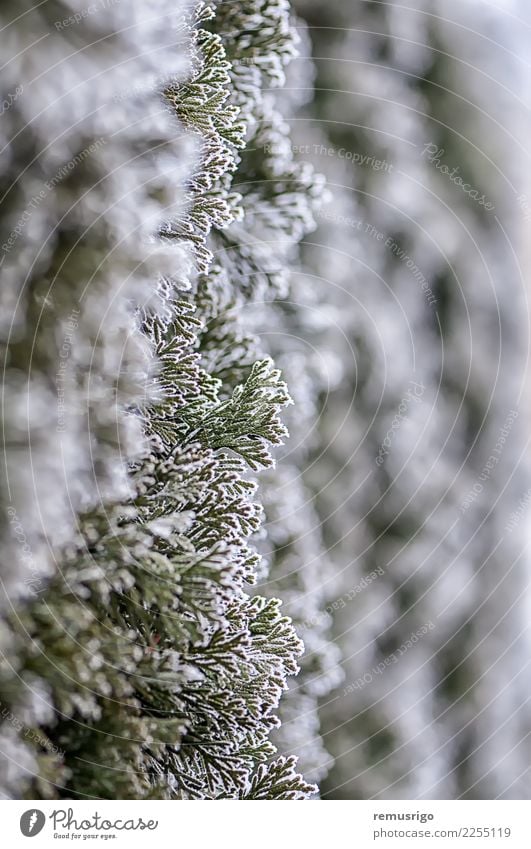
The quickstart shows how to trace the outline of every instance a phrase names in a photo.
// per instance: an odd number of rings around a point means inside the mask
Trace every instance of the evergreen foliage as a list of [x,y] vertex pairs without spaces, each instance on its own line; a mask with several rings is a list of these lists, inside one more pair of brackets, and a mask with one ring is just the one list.
[[[4,274],[2,339],[6,377],[3,417],[7,477],[3,488],[5,561],[2,577],[2,794],[12,798],[174,798],[305,799],[317,789],[298,773],[288,734],[278,755],[270,738],[289,676],[297,675],[303,644],[274,594],[250,591],[266,575],[268,542],[256,489],[263,469],[269,477],[264,494],[278,486],[273,450],[288,437],[283,410],[292,402],[282,375],[258,337],[264,319],[282,308],[266,305],[254,328],[244,318],[257,299],[272,301],[289,291],[288,262],[295,261],[298,241],[310,227],[323,184],[308,166],[295,164],[274,88],[284,83],[284,68],[297,51],[295,32],[285,0],[206,4],[132,3],[77,21],[78,4],[72,0],[60,7],[40,6],[4,4],[0,17],[13,35],[3,90],[24,89],[3,120],[5,192],[1,218]],[[305,694],[314,745],[318,745],[315,690]],[[285,157],[266,153],[272,141],[282,143]],[[23,48],[42,36],[26,62]],[[295,547],[299,531],[285,529]],[[33,201],[44,182],[42,203]]]

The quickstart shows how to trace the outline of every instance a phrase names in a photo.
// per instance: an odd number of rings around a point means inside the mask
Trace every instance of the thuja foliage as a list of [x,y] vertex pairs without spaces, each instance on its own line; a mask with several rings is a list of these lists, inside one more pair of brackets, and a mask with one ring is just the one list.
[[[2,21],[14,34],[7,88],[21,78],[28,98],[13,105],[5,126],[11,178],[3,187],[7,201],[2,218],[9,321],[2,327],[9,405],[3,409],[7,479],[3,492],[5,541],[9,560],[2,577],[2,793],[8,797],[305,799],[316,791],[298,772],[294,756],[277,753],[269,735],[279,726],[278,707],[289,676],[296,676],[304,646],[277,599],[252,588],[265,575],[263,509],[256,493],[262,469],[275,474],[274,451],[288,436],[282,412],[292,402],[285,381],[258,336],[260,320],[245,321],[245,308],[257,297],[272,299],[287,292],[286,266],[311,223],[321,186],[310,168],[292,162],[287,131],[272,90],[284,82],[284,68],[297,50],[288,4],[282,0],[182,5],[160,1],[146,12],[138,2],[58,27],[45,7],[20,17],[20,4],[4,3]],[[36,73],[17,58],[35,32],[50,35],[46,51],[34,48]],[[284,145],[284,158],[266,153],[272,139]],[[31,200],[44,181],[42,208]],[[56,186],[53,177],[66,165],[66,177]]]

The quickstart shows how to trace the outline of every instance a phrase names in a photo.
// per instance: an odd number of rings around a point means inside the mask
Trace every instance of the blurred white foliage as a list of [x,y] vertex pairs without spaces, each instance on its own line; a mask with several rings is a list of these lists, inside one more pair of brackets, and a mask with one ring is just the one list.
[[[122,405],[144,397],[151,356],[138,329],[133,304],[153,302],[156,278],[179,265],[179,249],[173,248],[171,264],[167,263],[166,249],[152,239],[157,227],[172,209],[183,203],[182,182],[191,164],[192,148],[180,139],[182,132],[156,94],[160,72],[180,79],[187,70],[187,39],[181,26],[187,3],[162,0],[110,4],[66,28],[57,24],[87,7],[82,0],[54,4],[7,0],[0,11],[3,46],[2,99],[17,88],[23,90],[0,120],[0,162],[2,177],[0,332],[3,351],[3,424],[4,472],[1,485],[3,558],[1,608],[6,608],[44,589],[44,579],[54,573],[56,546],[77,542],[76,522],[78,513],[102,502],[122,499],[128,492],[127,463],[140,450],[142,437],[138,422],[121,414]],[[19,779],[36,769],[25,745],[16,742],[14,729],[5,722],[0,741],[3,756],[2,793],[16,793]],[[45,691],[26,680],[27,724],[43,722],[43,710],[50,712]],[[1,652],[10,657],[9,630],[1,630]],[[182,249],[180,273],[185,275],[189,262]]]
[[[457,798],[530,797],[531,711],[528,695],[530,647],[527,537],[524,520],[508,535],[503,528],[531,481],[527,455],[528,295],[518,257],[523,231],[523,213],[515,198],[523,189],[526,148],[521,97],[525,71],[519,22],[487,2],[419,2],[408,4],[321,4],[303,0],[297,6],[310,22],[318,71],[318,101],[295,126],[298,144],[351,149],[393,163],[390,170],[375,172],[330,155],[307,156],[327,175],[331,197],[304,257],[312,273],[305,285],[320,287],[327,311],[334,310],[334,317],[315,345],[333,350],[344,366],[340,389],[327,398],[319,421],[323,454],[307,471],[336,570],[335,597],[340,597],[372,570],[382,566],[385,574],[335,613],[336,631],[344,656],[345,684],[324,704],[325,742],[338,760],[323,788],[325,798]],[[495,213],[487,213],[421,154],[433,141],[446,150],[441,161],[494,202]],[[381,473],[374,461],[411,380],[426,387],[419,404],[411,406],[393,439]],[[463,513],[459,507],[492,455],[510,410],[519,412],[479,498]],[[436,625],[405,654],[361,688],[352,687],[427,620]],[[407,264],[392,258],[386,238],[397,240],[429,281],[438,302],[431,307]]]

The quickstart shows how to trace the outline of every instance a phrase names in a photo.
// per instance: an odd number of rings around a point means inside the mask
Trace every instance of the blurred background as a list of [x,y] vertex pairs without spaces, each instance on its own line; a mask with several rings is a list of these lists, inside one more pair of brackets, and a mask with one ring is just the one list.
[[[291,500],[292,513],[311,508],[313,532],[323,539],[325,555],[318,557],[307,532],[309,562],[323,569],[320,583],[327,600],[325,624],[331,622],[342,661],[311,644],[313,620],[307,624],[306,678],[291,687],[299,708],[285,715],[286,749],[299,755],[302,767],[319,780],[323,799],[458,798],[531,798],[531,667],[529,530],[531,506],[529,450],[529,238],[531,222],[531,189],[529,178],[529,10],[524,3],[433,0],[398,2],[297,0],[302,56],[291,65],[285,97],[300,106],[291,127],[297,156],[326,176],[328,189],[317,230],[303,244],[304,271],[296,279],[305,307],[292,315],[291,332],[311,349],[323,382],[317,407],[294,442],[304,445],[304,507]],[[324,747],[317,748],[307,727],[294,748],[294,728],[304,715],[304,687],[316,692],[330,675],[335,689],[321,698],[320,717]],[[289,384],[304,396],[304,378]]]
[[[192,168],[192,135],[159,121],[161,69],[177,81],[188,78],[188,3],[109,4],[83,27],[56,28],[62,4],[39,4],[35,18],[20,14],[20,0],[1,7],[6,19],[18,22],[6,44],[12,54],[4,84],[14,99],[4,109],[4,183],[18,175],[2,220],[12,242],[2,257],[2,332],[10,344],[3,424],[9,448],[2,498],[15,508],[6,513],[0,642],[11,663],[2,680],[2,708],[13,720],[2,722],[3,796],[17,798],[28,777],[36,775],[39,798],[73,774],[75,793],[120,797],[119,774],[132,798],[151,790],[136,782],[145,755],[134,741],[153,737],[122,718],[85,694],[87,668],[93,669],[97,697],[112,706],[123,685],[112,656],[118,645],[100,637],[107,617],[107,572],[73,571],[93,558],[119,570],[112,525],[90,515],[97,505],[129,503],[132,488],[125,459],[137,456],[143,441],[140,417],[121,415],[139,403],[152,383],[148,346],[140,341],[130,304],[151,304],[154,280],[164,271],[180,291],[194,275],[185,242],[193,232],[203,273],[191,296],[207,329],[184,340],[229,395],[256,359],[272,353],[296,402],[282,413],[292,436],[277,453],[278,466],[259,475],[266,520],[257,542],[263,556],[258,593],[280,597],[306,646],[299,677],[291,679],[274,739],[282,754],[295,754],[306,779],[319,784],[321,799],[531,799],[531,522],[529,285],[531,218],[529,138],[531,12],[526,0],[292,0],[301,53],[282,71],[292,54],[287,2],[215,0],[216,16],[209,24],[228,47],[232,65],[211,63],[248,124],[246,150],[209,156],[205,190]],[[175,231],[176,245],[145,248],[171,210],[181,210],[189,183],[193,212],[240,203],[245,214],[196,215],[199,231]],[[66,550],[68,596],[57,575],[47,591],[52,613],[43,619],[37,605],[14,627],[5,612],[54,575],[56,551]],[[22,740],[25,726],[43,729],[69,754],[67,766],[41,747],[42,736]],[[156,621],[138,641],[154,666],[160,630]],[[109,679],[83,657],[102,648]],[[30,559],[9,527],[17,516]],[[109,751],[107,729],[129,743]],[[28,269],[27,300],[19,299],[22,269]],[[54,173],[54,191],[35,194]],[[124,764],[134,764],[135,780],[129,785]],[[185,666],[181,688],[196,681]],[[228,788],[232,799],[246,767]],[[94,596],[85,594],[84,580],[95,582]],[[213,142],[207,121],[200,142]],[[81,9],[86,0],[71,0],[65,7]],[[40,647],[37,663],[28,632]],[[118,570],[117,592],[128,584]]]

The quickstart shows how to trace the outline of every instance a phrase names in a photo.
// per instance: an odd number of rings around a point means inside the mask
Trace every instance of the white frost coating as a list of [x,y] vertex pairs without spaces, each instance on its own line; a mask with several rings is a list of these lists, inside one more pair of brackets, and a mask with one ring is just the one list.
[[[123,497],[127,490],[124,462],[139,449],[140,431],[133,421],[125,422],[121,408],[143,392],[149,353],[137,331],[132,304],[152,301],[157,275],[176,267],[178,258],[174,249],[170,266],[164,257],[168,252],[150,239],[170,208],[179,208],[187,160],[179,138],[182,132],[153,94],[160,86],[160,67],[167,77],[181,77],[187,68],[186,39],[182,24],[185,4],[138,2],[112,5],[66,26],[51,19],[47,4],[3,3],[1,18],[4,35],[3,92],[21,89],[22,93],[2,117],[0,158],[3,173],[12,175],[11,183],[4,178],[0,247],[2,263],[1,332],[8,351],[4,401],[7,477],[3,500],[15,510],[33,555],[34,571],[50,572],[41,548],[44,534],[53,544],[69,540],[76,511],[105,499]],[[5,587],[9,596],[23,592],[27,559],[21,558],[21,545],[8,532],[6,541],[13,572]],[[82,3],[63,4],[74,15],[81,10]],[[62,327],[49,320],[52,312],[63,315]],[[32,351],[30,361],[23,352],[24,344]]]
[[[2,100],[20,91],[0,120],[0,166],[2,173],[0,331],[3,347],[4,474],[2,478],[2,608],[43,590],[44,580],[54,573],[56,546],[75,542],[77,512],[124,497],[128,490],[126,463],[141,448],[141,430],[132,418],[124,417],[124,406],[143,396],[151,355],[138,331],[133,304],[152,301],[158,276],[171,268],[186,277],[188,260],[183,249],[174,249],[170,266],[166,251],[151,238],[170,208],[182,205],[181,187],[191,156],[180,139],[182,131],[155,97],[160,72],[181,78],[187,68],[186,40],[181,25],[186,2],[130,2],[113,5],[66,27],[57,27],[48,3],[3,2],[0,14],[3,47]],[[4,722],[1,739],[3,792],[9,794],[20,779],[36,770],[28,748],[14,741],[14,728]],[[27,725],[44,721],[42,711],[48,710],[46,694],[26,681]],[[76,14],[86,3],[62,3],[66,16]],[[2,651],[12,650],[2,631]]]

